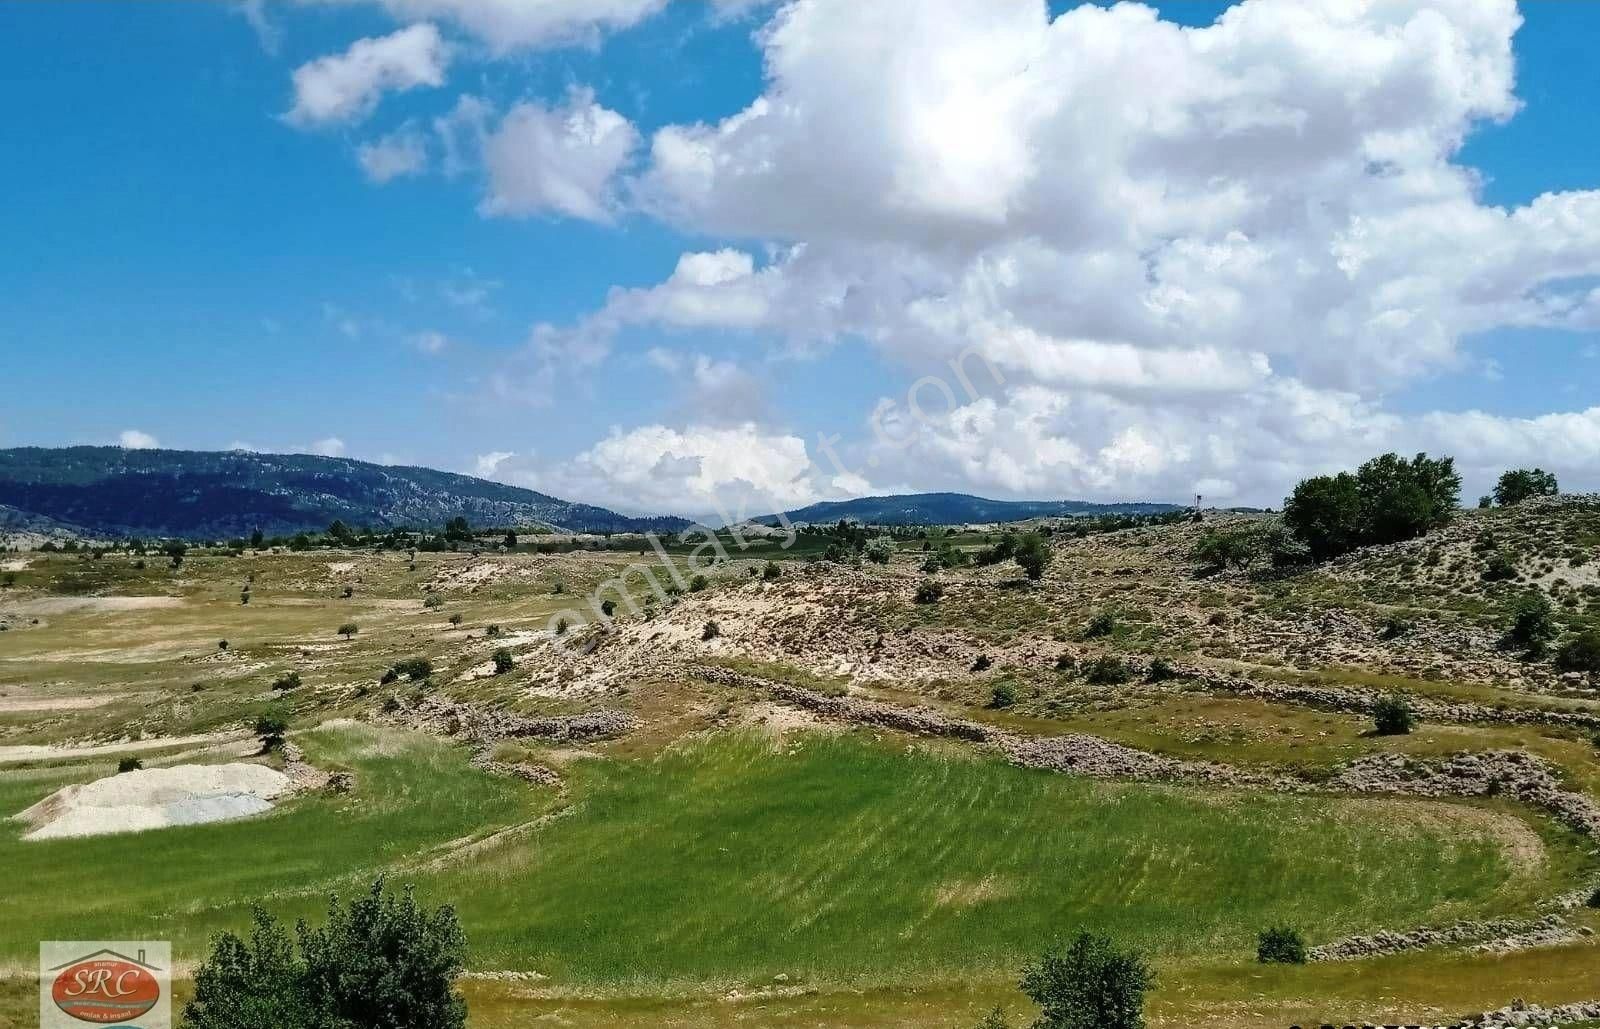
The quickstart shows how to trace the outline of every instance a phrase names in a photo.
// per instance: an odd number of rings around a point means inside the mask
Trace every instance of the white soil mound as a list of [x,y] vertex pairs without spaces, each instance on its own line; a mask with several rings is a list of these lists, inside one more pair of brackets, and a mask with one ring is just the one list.
[[22,839],[35,840],[119,833],[238,819],[272,810],[272,800],[292,792],[292,780],[277,770],[257,764],[235,763],[218,765],[187,765],[127,772],[85,784],[67,786],[15,816],[32,827]]

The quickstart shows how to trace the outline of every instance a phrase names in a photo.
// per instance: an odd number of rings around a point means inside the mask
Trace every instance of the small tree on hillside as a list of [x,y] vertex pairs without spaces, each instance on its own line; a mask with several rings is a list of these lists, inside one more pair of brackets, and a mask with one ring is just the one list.
[[1030,581],[1037,581],[1041,579],[1053,556],[1052,552],[1044,536],[1037,532],[1030,532],[1019,535],[1012,554]]
[[1494,490],[1494,499],[1502,506],[1513,506],[1531,497],[1556,495],[1559,491],[1558,483],[1555,475],[1538,468],[1507,470],[1499,479]]
[[509,673],[515,666],[515,661],[508,649],[500,648],[495,651],[492,657],[495,676]]
[[272,707],[258,716],[255,726],[255,734],[260,738],[263,753],[281,748],[289,726],[287,711],[280,707]]
[[1556,655],[1556,665],[1562,671],[1587,673],[1592,676],[1600,675],[1600,630],[1590,629],[1564,643]]
[[1276,926],[1261,932],[1258,937],[1257,961],[1263,963],[1281,963],[1304,964],[1307,959],[1307,948],[1299,932],[1287,926]]
[[1410,733],[1414,727],[1415,715],[1410,703],[1403,696],[1394,695],[1381,698],[1374,707],[1375,728],[1379,735],[1405,735]]
[[1139,952],[1120,950],[1109,937],[1083,932],[1059,952],[1049,952],[1024,971],[1020,987],[1042,1010],[1034,1029],[1144,1029],[1143,1008],[1144,996],[1153,984],[1153,977]]
[[1557,632],[1552,605],[1542,591],[1535,589],[1523,595],[1513,606],[1510,624],[1503,640],[1506,649],[1520,650],[1531,659],[1538,659],[1547,655],[1549,643],[1555,638]]
[[1367,461],[1354,473],[1343,472],[1333,476],[1319,476],[1301,481],[1284,503],[1283,522],[1308,548],[1314,560],[1326,560],[1361,546],[1397,542],[1416,537],[1451,520],[1458,504],[1461,480],[1451,457],[1432,459],[1422,452],[1408,460],[1391,453]]
[[338,634],[343,636],[348,640],[359,632],[359,626],[353,622],[345,622],[337,630]]

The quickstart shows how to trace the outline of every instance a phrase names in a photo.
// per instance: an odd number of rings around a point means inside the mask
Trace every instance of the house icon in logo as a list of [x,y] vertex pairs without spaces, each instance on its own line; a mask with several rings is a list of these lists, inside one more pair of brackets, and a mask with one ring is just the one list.
[[41,944],[40,1025],[46,1029],[70,1026],[80,1029],[85,1025],[121,1026],[125,1029],[162,1029],[171,1025],[170,970],[170,943],[147,943]]

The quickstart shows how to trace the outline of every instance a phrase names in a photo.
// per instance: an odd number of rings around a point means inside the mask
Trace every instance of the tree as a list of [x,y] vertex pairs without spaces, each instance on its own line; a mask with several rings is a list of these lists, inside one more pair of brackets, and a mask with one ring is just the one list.
[[1306,946],[1299,932],[1287,926],[1276,926],[1261,932],[1258,937],[1257,961],[1263,963],[1283,963],[1304,964],[1307,959]]
[[500,675],[510,672],[515,666],[515,661],[508,649],[500,648],[495,651],[492,657],[495,675]]
[[991,707],[997,709],[1005,709],[1014,706],[1018,700],[1018,693],[1014,684],[1008,680],[1003,679],[994,685],[991,692]]
[[1394,695],[1381,698],[1374,706],[1375,727],[1378,734],[1384,736],[1409,734],[1414,727],[1415,715],[1410,703],[1403,696]]
[[944,591],[942,584],[932,579],[924,579],[918,587],[914,596],[914,602],[918,604],[935,604],[942,598]]
[[120,759],[118,763],[117,773],[120,774],[141,770],[143,768],[142,761],[138,757],[128,756]]
[[265,538],[262,530],[258,527],[253,532],[250,541],[251,549],[258,551],[262,550],[264,546]]
[[343,544],[349,541],[351,537],[351,533],[348,527],[340,519],[335,519],[330,525],[327,531],[327,535],[337,543]]
[[181,541],[171,541],[164,546],[163,553],[170,558],[172,568],[177,568],[182,565],[189,547]]
[[272,685],[273,691],[284,692],[299,688],[302,684],[302,680],[298,671],[291,671],[277,678]]
[[353,622],[347,622],[338,627],[337,633],[343,636],[348,640],[359,632],[359,626]]
[[1449,521],[1459,503],[1460,475],[1455,471],[1453,457],[1431,459],[1423,452],[1408,460],[1390,452],[1365,463],[1355,472],[1309,478],[1299,483],[1284,504],[1284,523],[1308,548],[1314,560],[1326,560],[1361,546],[1396,542],[1417,537]]
[[1153,984],[1153,976],[1138,951],[1121,951],[1109,937],[1083,931],[1059,953],[1048,952],[1023,972],[1020,987],[1042,1010],[1033,1029],[1144,1029],[1142,1012],[1144,996]]
[[445,524],[444,531],[444,536],[447,541],[458,542],[470,539],[472,535],[472,531],[465,516],[458,516],[448,520]]
[[1502,506],[1513,506],[1531,497],[1556,495],[1559,491],[1556,476],[1539,468],[1509,470],[1501,475],[1494,489],[1494,499]]
[[1564,643],[1556,654],[1556,665],[1560,670],[1568,672],[1586,672],[1592,676],[1600,674],[1600,630],[1590,629]]
[[1513,606],[1510,624],[1503,640],[1507,649],[1521,650],[1530,658],[1541,658],[1547,653],[1549,642],[1555,638],[1557,631],[1551,604],[1542,591],[1535,589],[1523,595]]
[[867,544],[864,555],[870,562],[887,565],[891,558],[893,550],[892,544],[887,538],[879,537]]
[[762,574],[763,579],[767,581],[773,581],[779,579],[783,573],[781,566],[774,560],[769,560],[764,567]]
[[255,734],[261,739],[263,753],[281,748],[289,726],[286,710],[280,707],[272,707],[258,716],[255,726]]
[[467,1004],[453,986],[464,969],[465,937],[454,911],[446,905],[431,912],[417,905],[409,887],[399,897],[386,891],[381,877],[366,894],[343,906],[332,897],[325,926],[313,929],[303,921],[297,925],[298,953],[289,936],[265,910],[255,909],[249,944],[226,931],[214,939],[209,957],[195,970],[195,997],[183,1010],[189,1029],[464,1029]]
[[1013,550],[1014,558],[1030,581],[1039,581],[1054,555],[1043,535],[1037,532],[1029,532],[1019,535]]
[[518,544],[518,536],[514,530],[508,530],[505,535],[504,542],[504,546],[508,549],[515,549]]
[[1220,571],[1231,567],[1242,572],[1260,558],[1264,551],[1262,535],[1257,530],[1247,529],[1212,529],[1206,532],[1196,544],[1193,553],[1195,559],[1208,567]]

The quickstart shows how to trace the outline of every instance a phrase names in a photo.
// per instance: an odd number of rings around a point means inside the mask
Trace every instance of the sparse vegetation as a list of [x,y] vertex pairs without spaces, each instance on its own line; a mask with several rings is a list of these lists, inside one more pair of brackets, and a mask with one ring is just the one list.
[[271,689],[278,692],[286,692],[297,689],[302,685],[302,679],[298,671],[289,671],[273,681]]
[[1382,736],[1406,735],[1412,732],[1415,724],[1415,715],[1413,707],[1407,699],[1398,695],[1390,695],[1379,700],[1374,708],[1375,731]]

